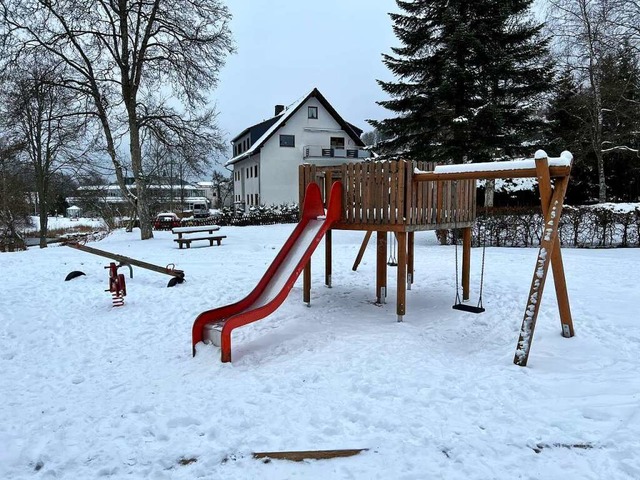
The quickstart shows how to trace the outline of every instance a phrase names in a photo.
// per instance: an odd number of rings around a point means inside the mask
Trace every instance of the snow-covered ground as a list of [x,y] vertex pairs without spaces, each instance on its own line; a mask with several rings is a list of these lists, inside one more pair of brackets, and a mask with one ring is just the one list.
[[[640,249],[563,250],[576,337],[562,338],[551,281],[547,284],[528,368],[516,367],[512,361],[537,252],[533,249],[487,248],[484,315],[454,311],[454,247],[437,245],[431,232],[416,234],[416,282],[408,293],[405,323],[395,323],[395,270],[390,267],[388,304],[374,305],[375,264],[373,240],[357,273],[350,270],[364,233],[334,231],[333,289],[323,286],[324,247],[314,254],[311,309],[302,304],[301,280],[273,316],[234,331],[233,364],[221,364],[217,347],[200,345],[195,359],[191,357],[191,322],[204,310],[238,300],[253,288],[295,225],[223,228],[220,233],[228,236],[220,247],[199,243],[179,251],[170,232],[156,232],[154,240],[140,241],[138,232],[117,231],[92,246],[161,265],[172,263],[186,272],[187,283],[165,289],[169,277],[134,267],[124,307],[113,309],[107,292],[107,260],[62,246],[0,254],[3,277],[0,305],[0,479],[56,478],[265,479],[636,479],[640,478],[640,319]],[[255,451],[336,449],[369,448],[355,457],[297,463],[276,460],[266,464],[250,457]],[[473,250],[472,283],[477,293],[480,251]],[[88,274],[66,283],[62,280],[73,269]]]

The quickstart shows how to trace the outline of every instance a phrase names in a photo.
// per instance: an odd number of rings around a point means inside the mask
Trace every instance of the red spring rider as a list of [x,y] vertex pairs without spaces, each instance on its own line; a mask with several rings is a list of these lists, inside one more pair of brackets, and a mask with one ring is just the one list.
[[115,307],[124,306],[124,296],[126,296],[126,292],[125,277],[123,274],[118,274],[117,269],[117,265],[112,261],[109,266],[105,267],[105,269],[109,269],[109,289],[104,291],[111,292],[113,305]]

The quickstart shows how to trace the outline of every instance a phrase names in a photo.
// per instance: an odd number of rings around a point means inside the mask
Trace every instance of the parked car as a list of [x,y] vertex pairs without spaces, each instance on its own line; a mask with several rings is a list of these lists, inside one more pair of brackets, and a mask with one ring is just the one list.
[[175,227],[179,227],[181,225],[181,221],[179,217],[174,213],[168,213],[159,213],[156,217],[153,227],[156,230],[169,230]]

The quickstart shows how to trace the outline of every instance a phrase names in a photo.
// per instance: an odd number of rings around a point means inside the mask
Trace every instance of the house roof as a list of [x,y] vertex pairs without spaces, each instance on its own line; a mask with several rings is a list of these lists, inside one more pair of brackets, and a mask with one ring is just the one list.
[[263,127],[269,124],[267,129],[251,146],[248,150],[232,158],[226,162],[225,166],[229,166],[254,154],[266,143],[280,127],[304,105],[309,98],[316,98],[358,146],[365,147],[364,143],[360,138],[362,130],[345,121],[319,91],[316,87],[311,92],[289,106],[284,112],[279,115],[248,128],[235,137],[234,140],[244,135],[253,128]]

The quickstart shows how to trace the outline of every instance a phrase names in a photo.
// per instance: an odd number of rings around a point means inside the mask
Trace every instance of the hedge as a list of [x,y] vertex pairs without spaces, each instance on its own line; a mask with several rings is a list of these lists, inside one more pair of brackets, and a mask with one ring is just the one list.
[[[559,227],[559,236],[561,244],[565,246],[585,248],[640,247],[640,208],[625,212],[601,206],[582,206],[578,207],[564,206]],[[525,207],[523,208],[497,208],[485,213],[483,209],[479,208],[477,221],[473,229],[473,245],[526,247],[539,245],[543,219],[539,209]]]
[[238,212],[228,208],[224,208],[219,214],[206,218],[183,220],[182,225],[187,226],[205,225],[212,223],[222,226],[239,226],[262,225],[267,225],[289,223],[297,223],[299,220],[299,210],[297,205],[263,206],[255,207],[251,207],[248,212]]

